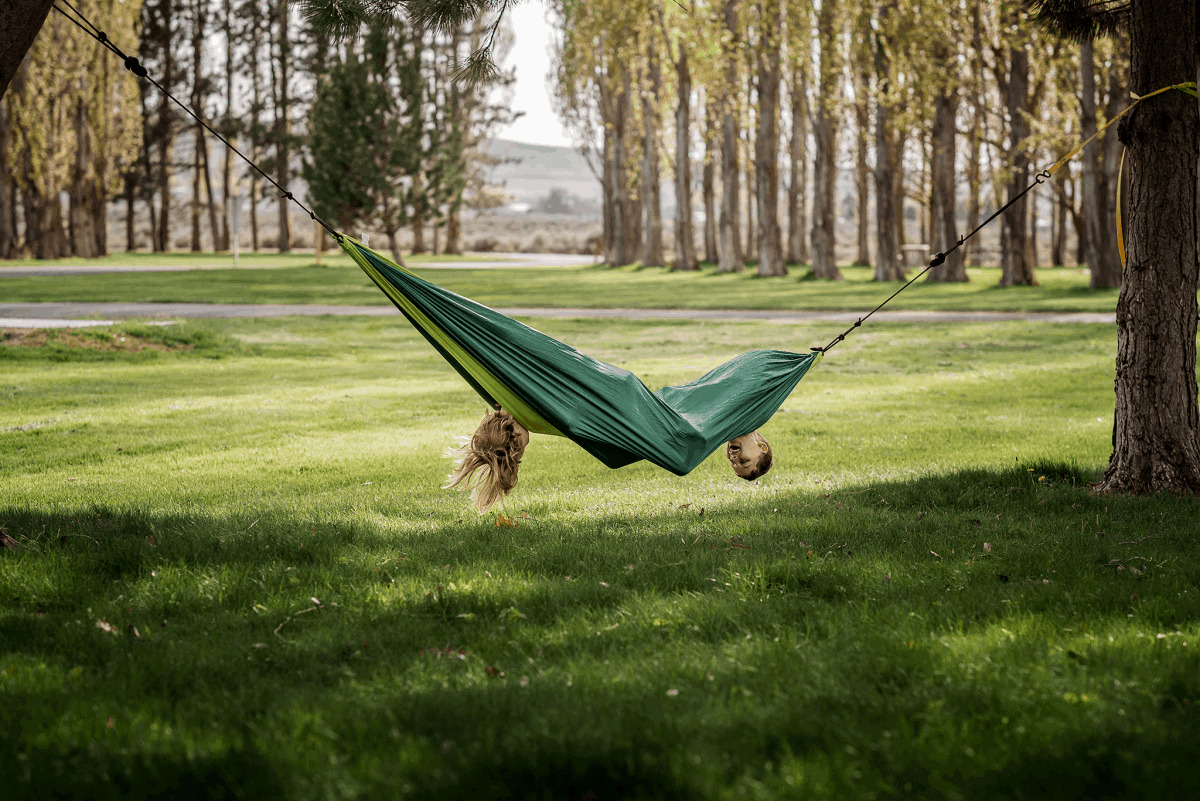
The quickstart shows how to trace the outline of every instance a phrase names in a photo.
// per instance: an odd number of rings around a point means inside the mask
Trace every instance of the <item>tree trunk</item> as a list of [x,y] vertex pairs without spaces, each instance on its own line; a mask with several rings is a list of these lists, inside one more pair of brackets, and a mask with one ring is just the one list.
[[641,195],[643,208],[644,232],[641,260],[642,266],[665,266],[665,259],[663,251],[659,161],[657,142],[658,131],[661,126],[658,119],[662,77],[653,37],[648,44],[647,65],[650,92],[642,97],[643,120],[642,165],[642,180]]
[[76,103],[74,125],[76,138],[74,167],[69,194],[68,228],[71,254],[83,258],[95,258],[102,255],[98,247],[97,215],[98,211],[95,196],[98,190],[95,185],[96,177],[90,172],[95,156],[90,129],[88,125],[86,101],[81,96]]
[[627,73],[622,75],[622,86],[615,99],[615,112],[613,130],[613,166],[615,223],[614,232],[616,255],[614,267],[633,263],[637,257],[637,248],[629,246],[637,241],[630,236],[633,222],[630,216],[631,207],[628,174],[628,142],[627,129],[630,119],[629,79]]
[[736,52],[737,37],[740,30],[736,0],[725,0],[723,7],[724,21],[729,38],[724,49],[726,67],[724,91],[722,102],[721,178],[722,190],[718,237],[719,262],[717,272],[743,272],[745,268],[740,229],[741,225],[740,214],[738,149],[739,145],[738,117],[739,107],[737,85]]
[[462,255],[462,241],[460,213],[460,207],[455,203],[450,206],[447,214],[446,233],[446,243],[444,251],[446,254],[457,255]]
[[[746,245],[745,256],[748,261],[754,261],[758,260],[757,245],[756,206],[757,195],[754,188],[756,184],[756,175],[753,169],[754,162],[752,152],[752,132],[756,126],[752,118],[748,123],[746,130],[747,135],[744,144],[745,151],[742,160],[745,166],[745,180],[747,191],[745,196],[746,234]],[[747,110],[753,114],[753,107]],[[751,93],[747,91],[748,98]]]
[[134,168],[126,172],[124,177],[125,187],[126,215],[125,225],[126,241],[126,251],[130,253],[137,251],[137,244],[135,220],[135,212],[137,181],[136,169]]
[[[288,3],[279,3],[279,92],[276,99],[276,149],[277,159],[275,180],[284,191],[288,191],[290,176],[290,136],[289,101],[291,94],[289,69],[291,48],[289,25],[290,17]],[[280,253],[291,252],[291,234],[289,210],[289,200],[281,195],[278,202],[279,229],[278,236],[278,248]]]
[[201,252],[201,230],[200,226],[201,214],[201,193],[202,189],[201,176],[201,150],[204,145],[202,128],[198,125],[194,128],[195,134],[192,171],[192,193],[190,213],[191,223],[191,233],[190,252]]
[[0,97],[0,259],[14,259],[17,248],[16,183],[13,179],[11,166],[12,162],[11,146],[12,142],[12,129],[9,116],[8,105]]
[[700,268],[696,257],[691,192],[690,125],[690,114],[691,76],[686,47],[680,45],[679,57],[675,64],[677,91],[676,124],[675,181],[676,208],[675,217],[675,259],[672,265],[672,270],[695,270]]
[[856,253],[854,266],[871,266],[869,242],[869,197],[870,167],[868,163],[869,115],[870,110],[869,97],[869,80],[868,65],[864,64],[853,73],[858,77],[858,83],[855,89],[856,148],[855,172],[856,214]]
[[52,0],[0,0],[0,19],[4,20],[4,34],[0,38],[0,99],[4,95],[26,54],[35,39],[51,9]]
[[[968,136],[968,191],[967,232],[974,232],[979,227],[981,219],[981,199],[982,183],[980,149],[983,140],[981,129],[984,123],[984,98],[985,94],[981,7],[981,3],[974,3],[972,9],[972,32],[971,47],[973,54],[974,84],[972,88],[972,121]],[[980,265],[981,241],[973,237],[965,246],[964,263]]]
[[717,247],[717,223],[715,185],[716,159],[718,155],[714,152],[718,135],[716,116],[710,97],[706,92],[705,113],[705,158],[702,170],[703,203],[705,216],[704,229],[704,237],[705,261],[715,265],[719,259]]
[[767,0],[758,4],[759,16],[761,22],[758,60],[758,104],[755,148],[757,205],[759,210],[759,258],[757,276],[782,276],[787,274],[778,218],[779,174],[779,136],[778,127],[780,71],[780,47],[777,37],[781,21],[779,0]]
[[1052,236],[1051,265],[1066,266],[1066,245],[1067,237],[1066,233],[1067,211],[1065,198],[1060,195],[1056,194],[1052,197],[1053,219],[1053,232]]
[[806,74],[802,65],[793,66],[789,89],[791,113],[791,126],[789,146],[789,182],[787,200],[788,226],[787,259],[789,263],[802,264],[808,261],[806,185],[807,181],[807,106],[806,97],[807,83]]
[[814,163],[814,206],[812,236],[812,268],[814,277],[841,281],[842,276],[836,262],[835,244],[836,202],[836,176],[837,126],[836,102],[841,68],[835,29],[836,0],[824,0],[818,16],[818,29],[820,56],[819,86],[813,114],[813,124],[816,153]]
[[[929,243],[934,252],[947,252],[957,243],[958,235],[956,221],[957,200],[956,195],[957,184],[955,167],[956,155],[956,135],[955,122],[958,100],[954,89],[946,88],[935,97],[935,116],[933,136],[933,154],[931,174],[932,202],[931,218],[934,235]],[[928,271],[928,280],[934,282],[965,282],[969,280],[965,269],[963,248],[958,248],[946,256],[944,262]],[[946,53],[946,62],[954,57]]]
[[[886,97],[890,84],[890,65],[889,44],[880,34],[874,44],[874,62],[878,85],[876,108],[875,148],[876,250],[874,281],[899,281],[905,278],[904,264],[900,256],[897,228],[901,221],[897,215],[894,168],[895,158],[890,104]],[[881,6],[879,11],[881,27],[886,26],[891,7],[890,3]]]
[[[1029,185],[1029,161],[1024,149],[1029,132],[1029,124],[1026,116],[1028,99],[1029,57],[1024,47],[1019,44],[1010,48],[1010,72],[1008,80],[1007,107],[1010,122],[1009,137],[1013,168],[1006,196],[1011,200]],[[1027,194],[1011,206],[1001,217],[1002,226],[1006,234],[1006,245],[1001,256],[1001,273],[1000,286],[1038,285],[1031,261],[1027,236]]]
[[[1115,132],[1110,128],[1103,138],[1103,143],[1099,148],[1096,180],[1098,199],[1096,211],[1097,223],[1095,229],[1088,228],[1090,238],[1095,237],[1094,249],[1088,264],[1090,271],[1090,284],[1092,288],[1117,288],[1121,286],[1123,275],[1115,225],[1117,185],[1122,146]],[[1113,119],[1128,103],[1128,90],[1115,57],[1108,73],[1108,100],[1106,106],[1106,118]],[[1123,219],[1128,219],[1128,171],[1121,191]],[[1122,42],[1124,37],[1118,37],[1115,41]]]
[[[1118,123],[1119,140],[1127,147],[1126,166],[1131,178],[1125,277],[1117,306],[1118,343],[1112,456],[1097,492],[1147,492],[1200,493],[1200,424],[1197,405],[1196,360],[1198,253],[1198,127],[1197,101],[1178,91],[1170,91],[1143,102]],[[1140,96],[1197,75],[1197,14],[1195,0],[1162,0],[1156,3],[1133,3],[1131,18],[1131,90]]]

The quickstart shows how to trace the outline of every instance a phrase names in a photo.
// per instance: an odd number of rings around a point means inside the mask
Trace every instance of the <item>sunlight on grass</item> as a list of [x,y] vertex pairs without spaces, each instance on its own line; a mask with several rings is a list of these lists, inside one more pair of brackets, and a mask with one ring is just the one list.
[[[754,484],[734,478],[718,453],[682,479],[642,463],[610,472],[565,439],[534,437],[503,520],[471,511],[464,494],[440,490],[454,436],[471,432],[484,407],[412,329],[380,318],[288,318],[180,323],[194,350],[90,357],[68,349],[19,354],[0,346],[0,527],[13,542],[0,559],[0,748],[17,759],[9,775],[19,794],[107,797],[167,795],[184,786],[203,796],[338,798],[354,795],[555,798],[627,796],[733,798],[1190,796],[1200,671],[1194,500],[1089,495],[1110,450],[1114,334],[1111,326],[993,323],[874,326],[848,340],[804,380],[767,427],[777,466]],[[823,341],[828,327],[539,319],[538,328],[659,383],[686,380],[740,350]]]

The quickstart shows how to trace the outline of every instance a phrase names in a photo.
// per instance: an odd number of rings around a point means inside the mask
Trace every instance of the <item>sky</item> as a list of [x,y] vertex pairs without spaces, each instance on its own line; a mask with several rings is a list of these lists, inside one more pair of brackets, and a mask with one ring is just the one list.
[[546,76],[550,68],[549,46],[551,33],[550,25],[545,20],[546,8],[541,2],[533,1],[509,8],[507,14],[511,17],[515,38],[514,46],[505,66],[516,66],[516,80],[514,98],[514,109],[527,112],[513,124],[497,131],[495,137],[541,145],[570,146],[572,142],[551,110]]

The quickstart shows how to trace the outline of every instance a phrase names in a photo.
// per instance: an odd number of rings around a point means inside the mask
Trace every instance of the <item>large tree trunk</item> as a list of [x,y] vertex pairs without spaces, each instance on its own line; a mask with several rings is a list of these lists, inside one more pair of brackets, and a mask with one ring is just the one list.
[[856,212],[856,253],[854,266],[871,266],[869,242],[869,196],[870,168],[868,161],[869,115],[870,111],[869,94],[870,79],[867,65],[863,64],[854,74],[858,80],[855,90],[856,147],[855,172]]
[[[958,237],[956,222],[956,136],[955,121],[958,99],[951,88],[937,94],[935,101],[935,118],[933,136],[933,154],[931,175],[932,199],[931,221],[934,235],[930,244],[934,251],[947,252],[957,243]],[[965,282],[969,280],[965,269],[963,248],[958,248],[946,256],[942,264],[930,269],[927,280],[935,282]],[[947,61],[952,57],[947,54]]]
[[[279,3],[279,23],[278,61],[279,67],[279,89],[276,99],[276,118],[275,122],[277,163],[276,164],[276,181],[283,190],[288,191],[290,175],[290,137],[289,100],[291,95],[290,80],[290,62],[291,46],[289,25],[290,17],[288,3]],[[278,236],[278,250],[282,253],[291,251],[291,232],[289,210],[289,200],[281,195],[278,202],[279,231]]]
[[[1118,349],[1116,364],[1113,452],[1098,492],[1155,492],[1200,493],[1200,423],[1197,403],[1196,362],[1198,257],[1197,249],[1199,176],[1197,160],[1199,118],[1197,101],[1175,90],[1144,101],[1118,123],[1119,140],[1127,146],[1126,165],[1131,177],[1125,278],[1117,305]],[[1197,14],[1195,0],[1164,0],[1132,4],[1130,89],[1140,96],[1197,75]]]
[[202,205],[201,194],[202,190],[201,177],[201,150],[204,145],[203,132],[198,124],[194,129],[194,144],[192,174],[192,193],[190,213],[191,231],[190,252],[201,252],[201,209]]
[[[1115,224],[1117,185],[1122,146],[1115,132],[1110,128],[1103,137],[1103,144],[1099,148],[1096,180],[1098,205],[1095,210],[1097,221],[1095,229],[1089,228],[1089,239],[1094,238],[1093,250],[1087,263],[1090,269],[1092,288],[1116,288],[1121,286],[1123,274]],[[1119,59],[1114,58],[1108,73],[1108,100],[1106,104],[1106,117],[1111,120],[1128,104],[1128,94],[1125,81],[1120,73]],[[1127,218],[1128,183],[1121,191],[1124,218]]]
[[768,0],[759,3],[759,15],[761,22],[761,49],[758,55],[758,106],[755,148],[757,205],[759,210],[759,260],[757,270],[758,276],[782,276],[787,274],[778,219],[779,172],[778,133],[780,66],[780,51],[777,36],[781,20],[779,0]]
[[16,183],[13,179],[11,167],[12,163],[12,129],[7,105],[0,96],[0,259],[9,259],[14,258],[17,246],[16,189]]
[[[875,281],[899,281],[905,278],[904,263],[900,257],[898,230],[900,223],[896,201],[896,179],[894,173],[895,157],[890,104],[884,99],[889,87],[890,58],[887,44],[880,35],[874,46],[874,62],[878,84],[875,139],[876,252],[874,276]],[[890,12],[890,4],[884,4],[879,10],[881,27],[886,25]]]
[[681,45],[679,49],[679,57],[675,64],[676,70],[677,97],[676,120],[675,185],[676,204],[675,221],[675,259],[672,265],[672,270],[694,270],[700,268],[696,257],[691,192],[690,125],[690,114],[691,76],[686,47]]
[[4,32],[0,39],[0,98],[2,98],[50,11],[53,0],[0,0],[0,20],[3,20]]
[[640,238],[638,234],[638,213],[637,204],[630,186],[628,173],[630,129],[632,124],[631,91],[629,72],[625,68],[622,73],[622,86],[616,100],[616,112],[614,130],[614,169],[616,216],[615,236],[617,252],[616,265],[632,264],[638,257]]
[[665,260],[663,251],[658,142],[657,138],[660,125],[658,116],[662,81],[659,62],[652,38],[648,46],[647,63],[650,92],[642,97],[643,120],[642,165],[642,182],[641,193],[644,222],[644,235],[641,257],[642,266],[664,266]]
[[789,182],[787,200],[788,223],[787,262],[801,264],[808,262],[807,213],[806,193],[807,175],[807,108],[806,97],[807,83],[806,74],[802,64],[793,67],[789,90],[791,113],[791,126],[789,146]]
[[714,151],[719,133],[717,129],[716,115],[710,98],[706,93],[705,118],[705,158],[702,170],[702,188],[705,217],[704,228],[704,261],[714,264],[718,262],[717,237],[717,221],[715,187],[716,155]]
[[[1010,49],[1010,72],[1007,84],[1007,108],[1010,122],[1009,137],[1013,168],[1006,196],[1011,200],[1029,185],[1029,161],[1024,149],[1024,141],[1029,133],[1029,124],[1026,116],[1028,95],[1029,57],[1025,48],[1019,44]],[[1037,285],[1028,245],[1026,220],[1028,196],[1023,196],[1000,217],[1006,243],[1001,256],[1001,273],[1000,286]]]
[[739,144],[738,117],[739,107],[737,86],[736,43],[739,27],[736,0],[725,0],[723,8],[725,26],[729,36],[724,53],[726,65],[724,92],[722,104],[721,178],[722,190],[718,242],[719,255],[718,272],[743,272],[745,268],[740,229],[739,178],[738,150]]
[[837,55],[838,46],[834,22],[836,17],[836,0],[824,0],[818,16],[818,31],[821,63],[818,90],[813,117],[816,152],[814,167],[814,206],[812,236],[812,268],[814,277],[841,281],[842,276],[836,262],[835,246],[836,200],[836,176],[837,126],[836,103],[840,73],[840,59]]
[[100,188],[95,186],[96,178],[91,171],[95,157],[90,129],[88,125],[86,102],[81,96],[76,103],[74,126],[76,138],[75,160],[69,196],[68,226],[71,254],[83,258],[95,258],[100,255],[97,226],[101,221],[97,219],[97,215],[104,203],[96,203],[96,196]]

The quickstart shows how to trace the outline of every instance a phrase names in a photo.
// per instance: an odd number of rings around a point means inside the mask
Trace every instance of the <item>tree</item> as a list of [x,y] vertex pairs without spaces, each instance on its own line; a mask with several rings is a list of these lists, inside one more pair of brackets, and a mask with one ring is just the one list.
[[420,41],[408,42],[400,26],[388,31],[378,24],[367,34],[362,57],[351,49],[344,62],[333,66],[321,83],[309,117],[309,149],[313,158],[302,167],[316,214],[348,232],[358,225],[378,225],[384,229],[395,262],[404,265],[396,235],[411,219],[413,178],[420,169],[421,150],[418,144],[424,133],[421,109],[424,88],[419,66],[421,55]]
[[[1200,111],[1195,100],[1178,91],[1167,91],[1138,104],[1118,125],[1119,140],[1126,146],[1126,163],[1131,177],[1125,276],[1117,306],[1118,349],[1116,363],[1113,453],[1097,492],[1153,492],[1200,493],[1200,426],[1196,384],[1197,284],[1200,273],[1197,249],[1197,200],[1200,190],[1197,151],[1200,140]],[[1067,0],[1041,0],[1036,5],[1043,23],[1059,34],[1075,38],[1113,31],[1128,20],[1130,35],[1130,90],[1140,96],[1198,77],[1197,9],[1194,0],[1135,0],[1130,7],[1090,6]]]
[[0,20],[4,20],[4,25],[0,32],[0,99],[4,96],[8,88],[28,50],[37,36],[50,12],[54,0],[0,0]]
[[842,276],[835,259],[836,183],[836,159],[840,80],[843,65],[838,40],[840,10],[835,0],[823,0],[817,19],[817,32],[820,56],[817,97],[813,105],[813,130],[816,147],[814,177],[814,201],[812,235],[812,270],[815,277],[841,281]]
[[782,21],[780,0],[761,0],[757,3],[758,51],[757,94],[758,98],[757,121],[758,127],[755,143],[756,198],[759,210],[759,260],[757,271],[758,276],[780,276],[787,275],[778,216],[779,180],[778,176],[779,148],[778,127],[781,61],[781,39],[779,32]]

